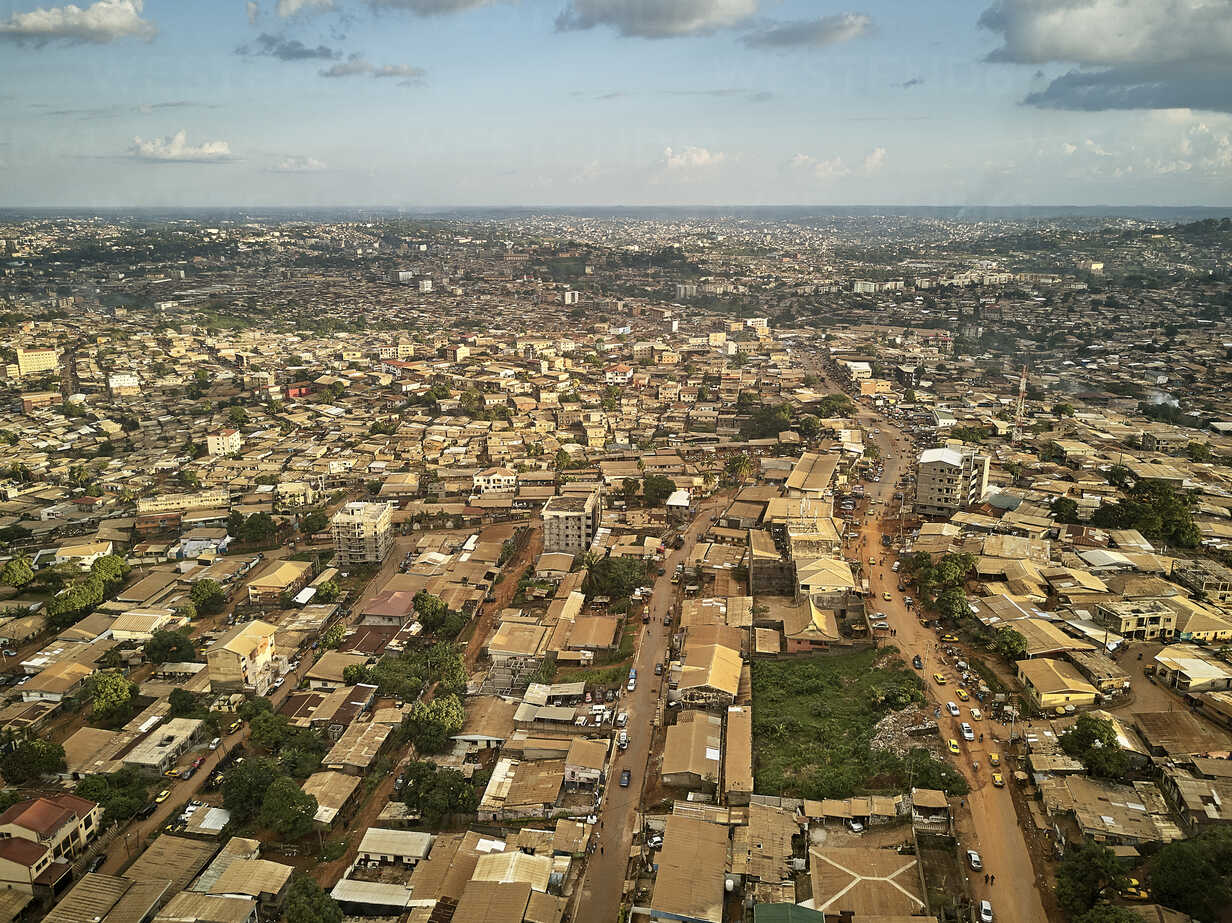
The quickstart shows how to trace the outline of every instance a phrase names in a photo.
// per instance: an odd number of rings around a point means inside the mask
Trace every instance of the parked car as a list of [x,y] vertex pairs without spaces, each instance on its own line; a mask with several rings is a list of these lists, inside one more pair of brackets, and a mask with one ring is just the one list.
[[627,730],[621,730],[617,740],[618,746],[621,750],[627,749],[629,741]]
[[990,902],[986,900],[981,900],[979,904],[979,919],[980,923],[993,923],[994,919],[993,912]]
[[210,751],[218,749],[221,743],[221,737],[214,737],[210,742],[209,747]]
[[995,787],[1004,787],[1004,776],[999,772],[994,772],[992,775],[992,782]]
[[621,787],[629,787],[631,780],[631,770],[625,768],[621,773],[619,783]]
[[171,796],[171,791],[167,789],[163,789],[155,796],[154,803],[156,804],[160,804],[166,801]]
[[[965,690],[961,688],[957,688],[955,691],[956,696],[962,701],[966,702],[970,700],[970,695]],[[961,670],[961,666],[959,669]]]
[[913,658],[912,663],[914,668],[918,670],[923,669],[923,663],[922,658],[917,653]]
[[955,754],[959,754],[961,751],[957,740],[951,738],[948,741],[947,746],[950,753]]
[[998,753],[994,752],[990,753],[988,759],[990,766],[996,767],[999,766],[1001,761]]
[[933,679],[937,685],[946,685],[947,681],[946,677],[939,673],[933,673]]
[[241,728],[242,724],[242,720],[236,720],[228,726],[228,732],[229,734],[237,732]]
[[960,713],[959,708],[955,702],[949,700],[946,704],[947,712],[953,717],[959,717]]
[[961,722],[960,729],[964,740],[969,742],[974,741],[975,737],[972,727],[967,722]]
[[664,669],[663,664],[660,662],[655,664],[655,675],[659,676],[663,675]]
[[864,829],[864,825],[859,821],[852,818],[847,819],[847,827],[854,833],[861,833]]
[[970,868],[975,871],[982,871],[982,861],[978,852],[974,850],[967,850],[967,858]]

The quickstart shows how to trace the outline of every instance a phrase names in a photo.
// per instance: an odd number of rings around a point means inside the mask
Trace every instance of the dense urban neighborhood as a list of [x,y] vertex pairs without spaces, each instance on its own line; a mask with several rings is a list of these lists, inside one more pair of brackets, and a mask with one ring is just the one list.
[[1124,923],[1232,920],[1232,223],[1226,218],[871,216],[808,209],[462,215],[234,213],[0,216],[0,920],[58,923],[390,923],[799,923]]

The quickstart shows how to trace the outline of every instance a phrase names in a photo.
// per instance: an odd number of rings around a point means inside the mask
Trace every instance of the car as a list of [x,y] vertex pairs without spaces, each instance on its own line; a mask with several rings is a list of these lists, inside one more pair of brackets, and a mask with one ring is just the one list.
[[922,658],[917,653],[913,658],[912,663],[914,668],[918,670],[923,668],[923,663]]
[[628,788],[631,781],[631,769],[624,769],[621,773],[619,781],[620,787]]
[[982,714],[981,710],[977,707],[973,707],[969,709],[972,720],[977,721],[982,720]]
[[974,850],[967,850],[967,860],[971,869],[975,871],[982,871],[982,861],[978,852]]
[[912,597],[906,596],[903,601],[905,606],[909,608],[913,607],[914,601]]
[[242,724],[242,720],[237,720],[228,725],[228,732],[229,734],[237,732],[241,728]]
[[629,718],[628,713],[622,711],[617,715],[616,722],[616,726],[622,728],[627,726]]
[[654,671],[656,676],[660,676],[663,675],[664,669],[662,662],[655,664],[655,669]]
[[952,701],[948,701],[946,704],[946,709],[951,717],[957,717],[961,714],[958,705]]
[[951,633],[946,633],[941,636],[940,640],[944,643],[959,643],[959,638]]
[[896,573],[900,570],[901,562],[896,560],[891,566],[892,572]]
[[884,601],[891,601],[893,596],[888,592],[883,592],[882,596]]
[[615,701],[616,694],[615,689],[609,688],[604,691],[604,698],[605,702],[610,703]]
[[961,688],[957,688],[955,691],[956,696],[962,701],[969,701],[970,697],[969,693],[965,690]]
[[875,557],[871,557],[867,560],[870,566],[874,566],[877,564],[877,560]]
[[1126,880],[1126,884],[1120,891],[1120,895],[1126,899],[1138,901],[1145,901],[1150,899],[1149,892],[1143,887],[1138,879],[1130,877]]
[[209,746],[210,751],[217,750],[221,743],[221,737],[215,737],[210,741]]
[[969,724],[965,722],[961,722],[960,728],[963,739],[969,742],[974,741],[975,737],[973,730]]
[[659,576],[663,576],[667,573],[666,572],[665,568],[661,567],[657,570],[658,577]]
[[981,900],[978,906],[978,918],[981,923],[993,923],[994,917],[992,907],[990,902],[986,900]]
[[651,849],[657,849],[661,847],[663,842],[663,838],[662,835],[656,834],[652,834],[647,838],[646,843],[647,847]]
[[592,826],[598,824],[598,816],[595,814],[591,814],[586,817],[585,823]]
[[861,833],[864,829],[863,823],[850,817],[847,821],[848,828],[854,833]]
[[164,772],[164,776],[170,778],[178,778],[181,774],[181,769],[177,767],[172,767]]
[[993,752],[989,754],[988,760],[991,766],[995,767],[999,766],[1001,761],[998,753]]
[[160,804],[166,801],[170,796],[172,792],[168,789],[163,789],[155,796],[154,803],[156,804]]
[[584,695],[584,702],[587,704],[591,703],[593,699],[591,691],[586,691]]
[[631,676],[627,683],[627,691],[631,692],[635,691],[636,685],[636,676]]
[[103,865],[106,859],[106,854],[101,854],[94,857],[86,867],[85,871],[90,873],[97,872],[99,868]]
[[945,676],[939,673],[933,673],[933,679],[937,685],[947,685],[947,680]]
[[948,740],[947,746],[950,753],[955,754],[961,753],[958,741],[952,738]]
[[14,657],[18,656],[18,651],[13,649],[4,649],[3,652],[4,656],[9,657]]
[[992,783],[996,788],[1004,787],[1004,776],[999,772],[994,772],[992,775]]
[[152,802],[142,807],[134,816],[139,819],[144,819],[150,817],[156,809],[156,804]]
[[618,746],[621,750],[627,749],[629,741],[628,733],[626,730],[622,730],[619,735],[617,740]]

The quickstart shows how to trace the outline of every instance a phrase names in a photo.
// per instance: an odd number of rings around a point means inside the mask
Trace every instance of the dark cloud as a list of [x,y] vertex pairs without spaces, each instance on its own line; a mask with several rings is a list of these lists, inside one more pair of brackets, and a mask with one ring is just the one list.
[[334,60],[340,57],[340,52],[321,44],[314,48],[308,46],[297,40],[262,32],[253,42],[243,45],[236,49],[236,54],[247,56],[259,56],[270,57],[283,61],[324,60]]
[[421,16],[446,15],[481,6],[490,5],[494,0],[367,0],[369,6],[375,9],[385,8],[406,10]]
[[1026,104],[1042,108],[1087,111],[1185,108],[1232,113],[1232,69],[1222,74],[1182,74],[1173,72],[1157,73],[1131,68],[1112,68],[1098,71],[1074,70],[1053,80],[1045,89],[1029,93],[1024,100]]
[[29,108],[39,110],[39,114],[49,117],[77,118],[82,120],[116,118],[130,115],[147,114],[171,110],[194,108],[220,108],[219,105],[185,100],[177,100],[146,104],[117,104],[95,107],[74,107],[54,108],[49,104],[41,103],[29,103]]
[[926,82],[921,78],[916,77],[908,80],[898,85],[901,87],[899,88],[908,89],[922,85]]
[[602,26],[611,27],[621,36],[656,39],[708,34],[745,22],[758,11],[758,0],[637,0],[570,0],[556,20],[557,31],[586,30]]
[[822,48],[846,42],[868,35],[873,29],[872,18],[865,14],[848,12],[823,17],[816,20],[800,20],[777,23],[745,36],[743,42],[747,47],[769,49],[806,48]]

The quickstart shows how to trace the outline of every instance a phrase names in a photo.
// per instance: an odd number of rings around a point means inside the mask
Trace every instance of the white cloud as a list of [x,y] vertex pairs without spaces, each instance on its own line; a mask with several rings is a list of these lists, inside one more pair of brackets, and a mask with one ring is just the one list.
[[421,80],[427,72],[422,68],[408,65],[386,65],[374,68],[372,73],[375,78],[402,78],[404,82],[411,82]]
[[280,18],[287,18],[302,13],[309,15],[329,10],[335,7],[333,0],[277,0],[275,11]]
[[316,172],[326,170],[327,166],[324,162],[312,157],[296,155],[290,155],[279,159],[271,169],[275,172],[293,173]]
[[181,130],[172,136],[146,140],[135,136],[129,154],[136,159],[155,162],[204,163],[226,162],[235,159],[231,152],[229,143],[225,141],[206,141],[193,146],[188,142],[186,130]]
[[826,16],[816,20],[799,20],[775,24],[746,36],[743,40],[746,46],[760,48],[821,48],[850,41],[869,34],[873,29],[873,22],[870,16],[862,13],[847,12]]
[[757,13],[760,0],[570,0],[555,22],[559,30],[582,30],[602,26],[613,27],[622,37],[665,38],[708,33],[737,25]]
[[663,152],[663,164],[668,170],[677,171],[690,171],[706,169],[716,167],[721,164],[727,159],[726,154],[719,152],[712,152],[705,148],[693,146],[689,146],[678,150],[668,146]]
[[257,0],[247,0],[246,5],[246,12],[249,24],[255,26],[259,20],[260,14],[260,7]]
[[399,78],[400,85],[407,86],[419,83],[427,73],[423,68],[409,65],[390,65],[376,66],[356,52],[347,59],[319,72],[321,76],[329,78],[342,78],[355,76],[370,75],[374,78]]
[[870,176],[880,171],[883,167],[887,158],[887,150],[879,146],[867,153],[862,159],[858,167],[849,166],[840,156],[824,159],[819,159],[803,153],[797,153],[789,160],[788,165],[791,169],[810,173],[813,177],[823,180],[853,176]]
[[329,78],[339,78],[372,73],[374,65],[357,53],[353,53],[347,60],[340,62],[320,71],[321,76]]
[[98,0],[85,8],[72,4],[59,7],[41,8],[25,13],[13,13],[8,20],[0,22],[0,38],[40,45],[55,41],[71,43],[107,43],[124,38],[137,38],[150,42],[158,32],[154,23],[142,18],[143,0]]

